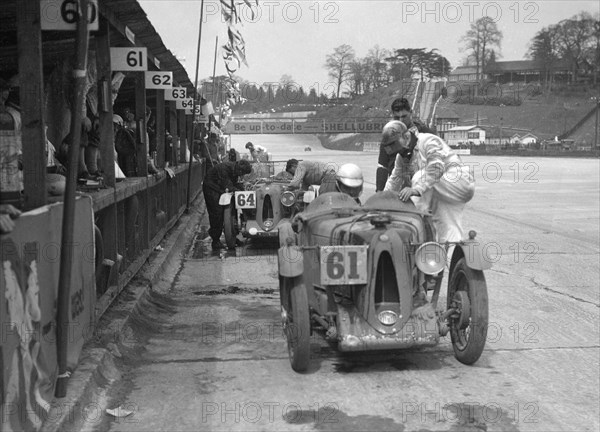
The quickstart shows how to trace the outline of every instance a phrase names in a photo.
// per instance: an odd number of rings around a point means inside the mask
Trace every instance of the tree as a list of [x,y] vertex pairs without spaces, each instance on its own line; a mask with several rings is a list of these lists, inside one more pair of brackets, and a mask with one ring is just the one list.
[[365,90],[365,84],[367,73],[367,67],[365,59],[356,59],[350,63],[350,74],[349,78],[350,92],[349,92],[351,96],[355,96],[363,94]]
[[336,96],[339,100],[339,97],[342,85],[347,81],[351,73],[350,66],[355,56],[354,49],[346,43],[335,48],[332,54],[327,55],[325,66],[327,68],[329,76],[333,79],[336,84],[337,90]]
[[556,28],[556,39],[560,56],[570,64],[572,68],[571,80],[575,81],[578,75],[586,64],[586,55],[593,44],[594,36],[594,20],[589,13],[583,12],[569,19],[563,20],[559,22]]
[[469,56],[474,60],[476,68],[476,77],[478,81],[481,77],[481,73],[485,73],[485,68],[491,54],[493,46],[500,49],[501,42],[503,37],[502,33],[498,28],[495,22],[489,16],[484,16],[471,24],[470,28],[467,32],[460,40],[465,43],[467,51],[470,51]]
[[388,84],[391,80],[387,70],[388,68],[385,59],[390,56],[390,52],[386,49],[380,48],[378,44],[369,50],[365,59],[366,74],[365,79],[365,91],[368,91],[376,89]]
[[527,56],[538,62],[539,65],[543,68],[544,74],[543,80],[547,89],[551,87],[553,79],[553,69],[559,59],[559,55],[556,34],[556,26],[549,26],[538,31],[531,41],[528,50]]

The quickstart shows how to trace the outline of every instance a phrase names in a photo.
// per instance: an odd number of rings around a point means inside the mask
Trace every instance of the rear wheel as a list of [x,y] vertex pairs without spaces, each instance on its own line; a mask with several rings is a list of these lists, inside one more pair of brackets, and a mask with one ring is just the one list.
[[308,368],[310,361],[310,318],[307,292],[301,276],[293,278],[280,277],[280,289],[281,309],[284,332],[286,336],[289,356],[292,369],[297,372],[303,372]]
[[482,271],[469,268],[464,258],[461,258],[452,269],[449,282],[447,303],[448,309],[458,310],[449,319],[450,334],[455,356],[461,363],[470,365],[476,362],[482,354],[487,336],[488,320],[488,297],[486,281]]
[[236,244],[237,231],[236,226],[236,219],[235,210],[231,204],[224,208],[224,231],[226,243],[227,247],[231,249],[235,248]]

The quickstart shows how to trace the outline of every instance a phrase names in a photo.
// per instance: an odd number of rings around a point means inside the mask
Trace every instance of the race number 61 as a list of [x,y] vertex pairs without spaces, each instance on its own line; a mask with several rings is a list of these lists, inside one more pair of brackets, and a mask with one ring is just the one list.
[[[49,30],[70,31],[76,29],[76,25],[80,15],[78,0],[41,0],[40,5],[41,20],[40,24],[42,30]],[[88,30],[93,31],[98,31],[98,0],[89,0],[88,7]]]
[[111,65],[111,69],[114,71],[146,71],[148,67],[147,62],[147,47],[110,47]]
[[351,246],[328,246],[320,248],[321,275],[321,285],[329,285],[363,284],[367,282],[367,245],[353,245]]

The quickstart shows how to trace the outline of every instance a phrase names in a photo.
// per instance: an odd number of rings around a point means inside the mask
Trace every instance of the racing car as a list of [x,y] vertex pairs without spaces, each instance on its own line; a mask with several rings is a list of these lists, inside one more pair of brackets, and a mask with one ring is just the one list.
[[[467,241],[441,244],[436,241],[436,233],[430,214],[420,213],[411,202],[404,203],[392,192],[379,192],[368,199],[362,207],[347,195],[331,191],[321,195],[279,229],[278,265],[282,321],[292,368],[299,372],[306,371],[310,362],[310,338],[312,330],[318,327],[326,330],[326,337],[335,342],[340,351],[385,350],[435,346],[449,331],[455,356],[463,364],[473,364],[483,352],[487,333],[488,313],[487,287],[483,271],[492,266],[483,258],[482,247],[475,239],[476,233],[472,230]],[[448,249],[452,250],[445,307],[437,308]]]
[[236,239],[239,233],[246,239],[259,238],[277,238],[279,225],[287,220],[304,209],[306,205],[304,199],[313,199],[317,194],[318,188],[311,187],[310,191],[293,190],[287,190],[291,177],[281,178],[271,175],[274,171],[273,166],[269,167],[266,163],[257,169],[252,172],[249,178],[245,178],[245,190],[225,193],[220,197],[220,203],[224,208],[224,231],[226,243],[229,248],[235,247]]

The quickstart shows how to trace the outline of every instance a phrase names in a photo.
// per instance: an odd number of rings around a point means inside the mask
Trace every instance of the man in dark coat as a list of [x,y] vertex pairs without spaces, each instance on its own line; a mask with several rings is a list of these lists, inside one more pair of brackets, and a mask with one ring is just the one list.
[[[412,109],[410,104],[406,98],[397,98],[392,103],[391,108],[394,120],[399,120],[403,122],[412,133],[412,144],[411,148],[413,148],[417,141],[416,132],[423,133],[434,133],[434,131],[418,120],[412,120]],[[376,192],[384,190],[388,178],[394,168],[396,157],[396,152],[389,150],[392,148],[385,146],[383,142],[380,145],[380,149],[376,174]],[[412,152],[402,155],[407,165],[410,163]]]
[[219,241],[223,230],[223,209],[219,204],[219,199],[221,195],[227,191],[232,192],[236,190],[243,190],[243,186],[238,182],[239,177],[251,173],[251,166],[249,161],[245,160],[233,162],[226,161],[219,163],[208,169],[203,185],[203,191],[210,224],[208,233],[212,239],[212,246],[213,250],[218,250],[226,247]]

